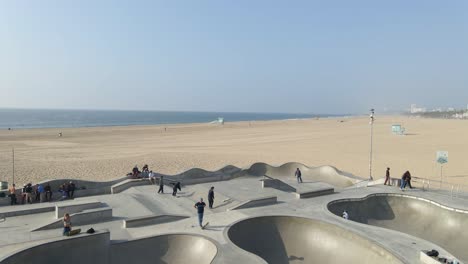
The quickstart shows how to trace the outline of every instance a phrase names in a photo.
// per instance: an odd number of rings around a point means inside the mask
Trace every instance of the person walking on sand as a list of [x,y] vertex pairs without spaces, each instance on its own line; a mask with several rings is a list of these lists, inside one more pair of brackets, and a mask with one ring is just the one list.
[[203,227],[203,221],[204,209],[206,205],[203,201],[203,198],[200,198],[200,201],[195,204],[194,207],[195,208],[197,209],[199,224],[202,229]]
[[388,181],[390,187],[391,182],[390,181],[390,169],[391,168],[387,167],[385,178],[384,186],[385,185],[386,185]]
[[161,176],[159,182],[159,188],[158,193],[164,193],[164,187],[163,176]]
[[209,207],[211,209],[213,209],[214,199],[215,199],[214,192],[214,187],[212,186],[209,191],[208,195]]
[[303,182],[302,179],[302,174],[299,168],[297,168],[295,174],[298,183],[302,183]]

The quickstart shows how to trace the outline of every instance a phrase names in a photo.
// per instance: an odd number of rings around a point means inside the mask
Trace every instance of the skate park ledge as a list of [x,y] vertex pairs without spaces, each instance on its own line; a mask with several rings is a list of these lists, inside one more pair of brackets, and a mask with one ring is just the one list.
[[296,198],[301,199],[306,198],[310,198],[324,195],[333,194],[334,192],[334,188],[329,188],[323,188],[312,190],[301,190],[296,192]]
[[228,209],[228,211],[243,209],[268,205],[275,204],[277,203],[277,196],[267,196],[265,197],[261,197],[248,200],[231,208]]
[[132,187],[145,185],[149,185],[153,184],[152,181],[146,178],[141,178],[143,179],[127,179],[111,186],[111,193],[114,194],[119,193]]
[[131,218],[123,220],[123,228],[141,227],[142,226],[152,225],[164,223],[172,222],[184,219],[189,217],[191,216],[181,215],[165,214],[167,215],[151,215],[139,217]]
[[[102,222],[112,219],[112,207],[103,207],[101,208],[91,209],[69,215],[72,217],[74,226],[78,226]],[[32,232],[37,231],[53,229],[59,228],[63,227],[62,218],[53,221],[49,223],[33,229],[31,230]]]
[[92,209],[102,207],[103,204],[99,201],[93,200],[94,201],[89,201],[77,202],[75,201],[57,204],[55,206],[55,218],[58,219],[63,217],[65,213],[67,213],[71,214],[80,212],[84,210]]

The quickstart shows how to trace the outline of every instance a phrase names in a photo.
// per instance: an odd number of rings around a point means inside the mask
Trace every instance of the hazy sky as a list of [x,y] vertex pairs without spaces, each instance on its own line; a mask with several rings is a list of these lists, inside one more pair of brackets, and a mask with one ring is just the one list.
[[464,107],[468,102],[468,0],[452,0],[332,1],[217,0],[157,1],[104,1],[104,0],[0,1],[0,107],[182,110],[205,111],[304,112],[321,113],[366,113],[370,107],[400,109],[415,103],[429,107],[446,106]]

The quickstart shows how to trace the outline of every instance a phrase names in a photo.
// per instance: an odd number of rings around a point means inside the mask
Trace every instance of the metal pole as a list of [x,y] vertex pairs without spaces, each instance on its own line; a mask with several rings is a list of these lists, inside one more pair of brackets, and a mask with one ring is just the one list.
[[15,161],[14,146],[12,149],[12,173],[13,171],[12,176],[12,181],[13,183],[11,184],[15,184]]
[[443,166],[441,163],[440,172],[440,189],[442,189],[442,172]]
[[370,132],[370,150],[369,167],[369,180],[373,180],[372,173],[372,166],[373,148],[373,131],[374,113],[374,109],[371,109],[370,120],[371,129]]

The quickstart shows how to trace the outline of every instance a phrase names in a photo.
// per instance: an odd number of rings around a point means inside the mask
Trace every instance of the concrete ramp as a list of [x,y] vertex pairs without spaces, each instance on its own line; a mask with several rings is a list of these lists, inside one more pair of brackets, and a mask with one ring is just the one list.
[[467,248],[468,238],[468,212],[448,207],[426,199],[407,195],[395,194],[374,194],[361,199],[345,199],[334,201],[328,204],[328,209],[336,215],[341,216],[344,209],[348,212],[350,220],[365,224],[373,225],[398,231],[412,235],[429,241],[443,248],[465,263],[468,263],[468,252]]
[[290,162],[277,167],[275,167],[265,163],[255,163],[248,169],[246,171],[249,175],[256,176],[262,176],[266,175],[270,177],[282,180],[287,179],[295,180],[295,172],[298,167],[302,173],[302,178],[304,181],[321,182],[327,183],[336,187],[343,188],[349,187],[362,179],[359,178],[351,174],[343,172],[332,166],[309,167],[300,163]]
[[262,188],[272,188],[286,192],[294,193],[298,199],[310,198],[324,195],[333,194],[334,192],[334,187],[330,184],[319,182],[309,182],[297,183],[296,181],[286,180],[281,180],[269,177],[265,177],[267,178],[261,180],[262,182]]
[[381,264],[394,263],[402,263],[399,259],[383,248],[360,236],[337,226],[320,221],[300,217],[284,216],[267,216],[247,219],[236,223],[228,229],[228,237],[234,244],[241,248],[262,258],[269,264],[300,263],[377,263]]
[[103,206],[104,205],[100,202],[95,200],[93,201],[76,201],[57,203],[55,206],[55,219],[59,219],[63,217],[65,213],[71,214],[80,212],[84,210],[93,209],[98,208]]
[[142,226],[152,225],[164,223],[172,222],[188,218],[191,216],[181,215],[172,215],[166,214],[168,215],[151,215],[139,217],[136,217],[123,220],[123,228],[141,227]]
[[267,197],[262,197],[251,199],[247,201],[241,203],[227,210],[230,210],[228,211],[243,209],[251,208],[256,207],[269,205],[276,204],[277,202],[277,196],[269,196]]

